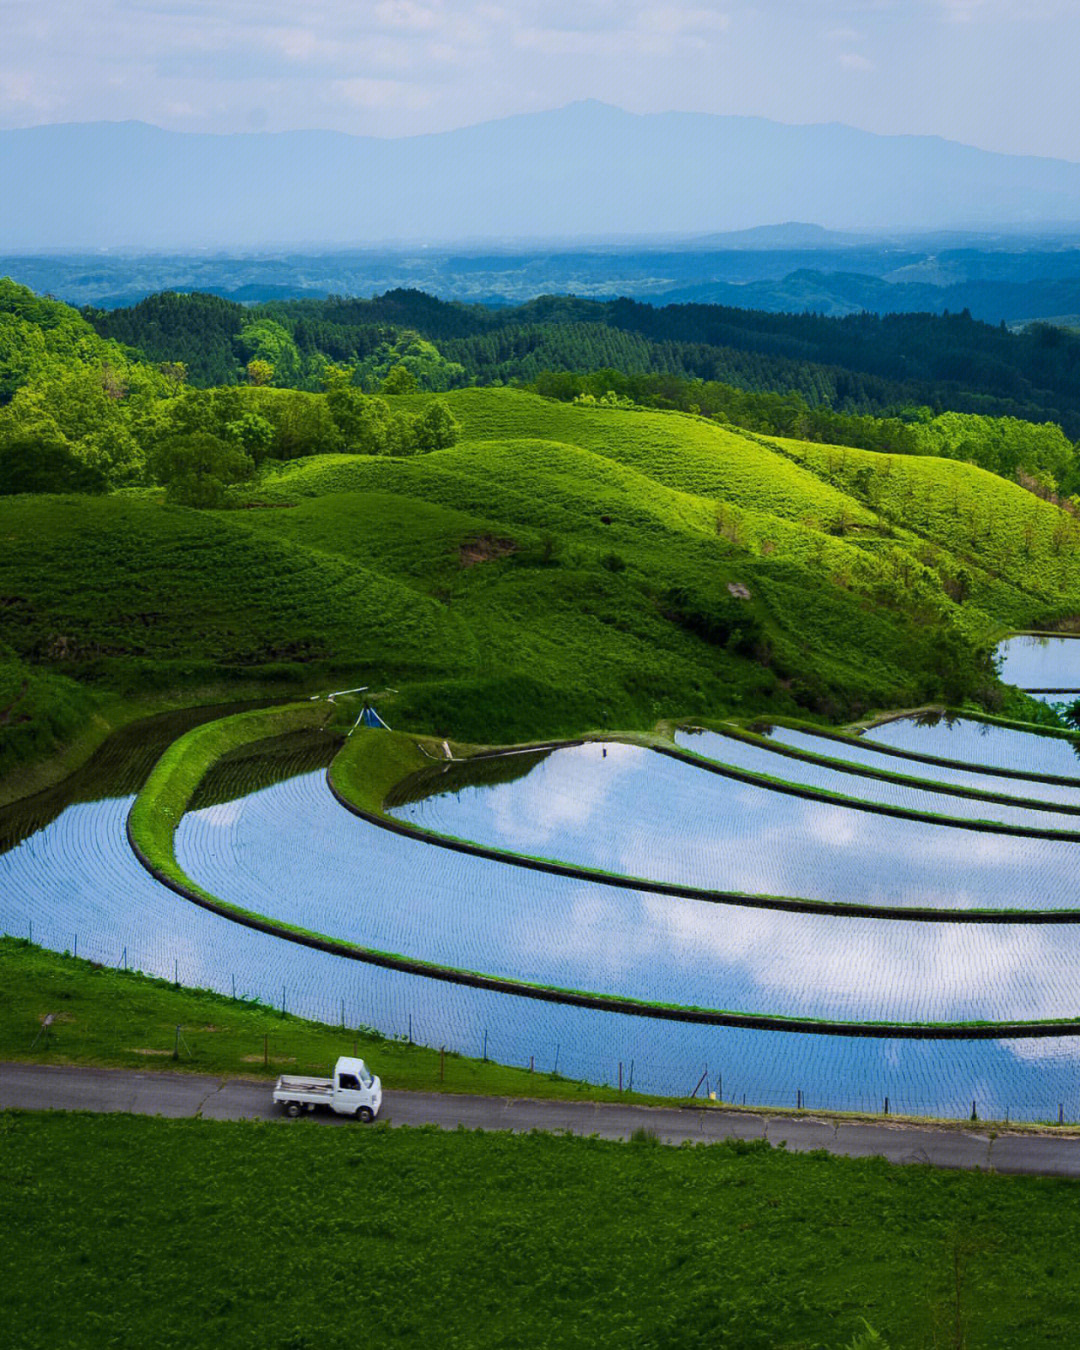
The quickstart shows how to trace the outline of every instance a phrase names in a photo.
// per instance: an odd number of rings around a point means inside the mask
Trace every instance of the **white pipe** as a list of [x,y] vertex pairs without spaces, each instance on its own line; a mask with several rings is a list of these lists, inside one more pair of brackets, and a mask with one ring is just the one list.
[[[335,691],[325,696],[332,703],[337,696],[349,694],[357,692],[364,692],[368,690],[370,686],[364,686],[351,689]],[[311,696],[317,699],[320,695]]]

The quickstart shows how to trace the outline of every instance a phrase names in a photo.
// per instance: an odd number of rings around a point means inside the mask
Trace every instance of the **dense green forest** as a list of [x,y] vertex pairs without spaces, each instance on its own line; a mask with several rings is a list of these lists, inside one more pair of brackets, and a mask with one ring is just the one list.
[[842,321],[807,315],[768,315],[709,306],[673,306],[659,310],[632,302],[598,303],[558,297],[503,311],[443,302],[418,292],[397,291],[372,300],[289,301],[250,308],[211,295],[163,293],[126,310],[83,312],[96,331],[159,363],[182,363],[192,386],[231,386],[250,382],[252,365],[274,386],[319,392],[345,368],[354,388],[381,390],[392,373],[407,372],[421,389],[440,391],[472,384],[522,384],[559,399],[614,396],[643,406],[691,411],[757,432],[898,453],[935,454],[972,462],[1046,495],[1071,496],[1080,490],[1078,458],[1063,425],[1080,434],[1080,337],[1043,327],[1018,335],[961,317],[859,315]]
[[[279,351],[251,341],[247,384],[210,389],[190,387],[182,361],[148,362],[139,352],[99,335],[75,310],[0,279],[0,493],[54,491],[97,492],[156,484],[166,487],[170,500],[196,506],[221,505],[226,488],[251,478],[262,460],[353,449],[366,453],[411,454],[443,448],[456,440],[457,428],[445,405],[435,400],[413,415],[355,387],[352,368],[323,364],[320,394],[273,386],[273,373],[287,369]],[[418,386],[407,368],[388,361],[381,388],[406,392]]]
[[[878,414],[919,407],[1056,421],[1072,436],[1080,435],[1080,335],[1039,324],[1016,334],[961,314],[854,315],[832,319],[810,314],[776,314],[711,305],[654,306],[629,300],[603,302],[548,296],[517,307],[492,308],[441,301],[420,292],[398,290],[370,300],[342,299],[284,301],[251,307],[207,295],[154,295],[131,309],[83,312],[99,333],[142,350],[151,360],[185,360],[193,384],[237,383],[253,346],[268,342],[287,357],[279,375],[317,389],[324,360],[355,365],[358,369],[408,332],[435,344],[447,362],[463,370],[443,373],[451,383],[531,382],[546,370],[592,371],[609,367],[625,373],[674,374],[735,385],[747,391],[799,392],[813,408],[825,404],[837,411]],[[269,319],[283,332],[246,333]]]

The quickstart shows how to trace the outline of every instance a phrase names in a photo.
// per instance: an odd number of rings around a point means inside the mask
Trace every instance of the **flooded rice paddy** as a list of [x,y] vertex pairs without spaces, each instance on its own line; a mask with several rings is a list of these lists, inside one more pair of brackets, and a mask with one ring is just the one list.
[[188,874],[213,893],[245,908],[369,947],[529,982],[666,1003],[805,1018],[906,1021],[1000,1020],[1066,1016],[1080,1006],[1080,925],[944,925],[771,911],[644,893],[543,873],[425,845],[329,807],[323,776],[312,774],[183,819],[176,854]]
[[[1080,843],[987,833],[881,815],[846,806],[801,798],[705,771],[639,747],[591,744],[552,752],[520,778],[493,786],[469,786],[466,775],[447,778],[451,790],[394,809],[393,814],[423,827],[493,847],[660,881],[755,894],[794,896],[837,903],[957,909],[1023,909],[1080,908]],[[729,738],[697,736],[692,744],[719,742],[717,757],[740,745]],[[784,771],[798,762],[773,755]],[[961,800],[926,793],[936,804]]]
[[[224,762],[204,783],[177,835],[177,855],[193,879],[232,903],[369,947],[506,977],[641,999],[784,1016],[903,1021],[1015,1020],[1080,1016],[1080,925],[912,921],[903,907],[1080,907],[1080,846],[893,818],[771,791],[632,747],[591,745],[433,777],[435,795],[399,801],[394,813],[424,826],[504,848],[637,875],[713,888],[894,905],[899,918],[874,919],[714,904],[542,873],[450,851],[381,829],[346,812],[329,793],[323,771],[336,746],[329,739],[292,737]],[[725,1099],[767,1105],[875,1109],[937,1114],[1032,1119],[1080,1118],[1080,1038],[918,1041],[698,1026],[550,1004],[373,967],[245,928],[186,901],[152,879],[129,851],[124,824],[134,793],[154,758],[134,731],[60,790],[0,813],[0,929],[61,950],[280,1005],[293,1012],[415,1039],[501,1060],[597,1081],[615,1082],[620,1062],[640,1090],[685,1095],[706,1069]],[[950,783],[1071,805],[1080,801],[1080,763],[1070,744],[963,720],[927,726],[896,722],[876,730],[881,742],[970,763],[1077,779],[1077,788],[992,776],[981,768],[946,770],[873,751],[778,728],[772,734],[792,745]],[[855,796],[955,814],[992,806],[806,764],[718,737],[686,741],[692,747],[758,772]],[[143,739],[167,742],[180,730],[167,723]],[[1028,808],[1003,807],[1015,822]],[[1044,825],[1054,812],[1027,812]]]
[[[885,807],[948,818],[991,822],[1004,827],[1078,833],[1080,815],[1055,810],[1053,805],[1022,806],[949,793],[943,781],[940,791],[850,772],[779,754],[767,744],[758,744],[710,731],[678,731],[675,739],[680,746],[715,762],[796,785],[801,788],[838,794]],[[999,781],[989,790],[998,795],[1023,795],[1018,784]],[[874,771],[896,773],[898,766],[879,756]],[[1080,804],[1080,785],[1069,804]]]
[[[807,1106],[873,1110],[889,1095],[893,1111],[967,1115],[975,1099],[981,1116],[1056,1119],[1058,1102],[1080,1115],[1076,1092],[1080,1037],[1002,1041],[907,1041],[690,1026],[535,1002],[371,967],[286,942],[207,913],[154,882],[132,856],[123,832],[131,797],[72,804],[40,831],[0,857],[0,928],[62,950],[77,945],[80,956],[172,977],[175,968],[183,983],[251,996],[304,1015],[403,1035],[411,1024],[415,1039],[478,1055],[486,1038],[490,1056],[517,1065],[535,1057],[537,1068],[611,1083],[620,1061],[634,1066],[634,1085],[644,1091],[687,1093],[706,1067],[728,1099],[791,1107],[800,1091]],[[748,977],[759,945],[759,976],[792,989],[794,972],[768,956],[776,929],[744,928]],[[1043,953],[1011,948],[1012,930],[993,930],[1000,939],[984,951],[983,979],[995,983],[1008,967],[1020,972]],[[951,926],[932,976],[946,967],[968,968],[969,954]],[[864,951],[866,984],[894,980],[898,971],[875,969],[875,952]],[[801,984],[813,984],[818,956],[803,953]],[[397,905],[408,914],[414,898],[404,876]],[[205,829],[231,834],[218,808],[219,824],[196,826],[188,845]],[[853,987],[847,972],[836,985],[826,963],[820,974],[836,990]],[[272,786],[242,799],[244,803],[280,793]],[[308,851],[309,872],[321,857],[318,848]],[[1051,1003],[1021,998],[1030,1011]],[[442,850],[416,844],[417,852],[438,855]]]
[[1080,691],[1080,639],[1065,637],[1044,637],[1032,635],[1020,635],[1007,640],[1000,645],[998,653],[1001,658],[1000,677],[1005,682],[1029,690]]
[[931,714],[896,719],[870,728],[863,735],[868,742],[899,750],[959,761],[977,768],[1003,768],[1029,775],[1048,775],[1080,783],[1080,746],[1072,740],[997,725],[973,719]]
[[848,737],[842,741],[807,729],[764,724],[754,729],[771,741],[809,754],[820,755],[887,773],[919,778],[950,786],[1012,796],[1075,808],[1080,806],[1080,778],[1073,784],[1050,782],[1009,772],[966,769],[885,753],[881,747],[863,737]]

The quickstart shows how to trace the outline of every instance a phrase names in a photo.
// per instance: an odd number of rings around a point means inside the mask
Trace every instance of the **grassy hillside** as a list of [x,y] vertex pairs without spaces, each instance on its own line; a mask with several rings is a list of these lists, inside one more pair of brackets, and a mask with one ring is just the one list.
[[22,656],[57,671],[138,681],[140,668],[156,680],[164,666],[179,681],[198,677],[221,665],[271,674],[274,666],[322,664],[326,667],[392,659],[400,669],[438,667],[440,650],[461,647],[465,636],[445,609],[383,572],[370,572],[323,554],[295,547],[286,539],[245,531],[238,514],[197,512],[138,497],[114,496],[108,498],[21,496],[1,503],[5,546],[0,562],[4,636]]
[[48,754],[55,744],[75,740],[92,716],[93,700],[81,686],[62,677],[41,673],[0,646],[0,779],[19,765]]
[[[102,698],[188,695],[229,684],[278,694],[361,683],[385,690],[383,712],[394,725],[487,742],[569,733],[600,726],[646,727],[665,716],[806,710],[829,717],[933,699],[998,699],[985,656],[1006,628],[1054,624],[1080,611],[1076,522],[1062,510],[964,463],[766,440],[679,413],[568,405],[511,390],[475,389],[446,394],[464,438],[451,448],[409,457],[334,454],[265,464],[258,479],[232,491],[231,510],[204,511],[165,505],[153,489],[101,497],[24,496],[0,499],[0,639],[14,686],[5,707],[24,701],[19,734],[4,741],[9,762],[36,757],[67,741]],[[394,398],[397,408],[419,412],[429,395]]]
[[954,559],[984,574],[980,581],[997,579],[1027,594],[1067,595],[1075,584],[1077,554],[1080,547],[1080,520],[1000,479],[953,460],[932,458],[918,459],[783,440],[765,441],[818,478],[878,514],[880,518],[950,553]]

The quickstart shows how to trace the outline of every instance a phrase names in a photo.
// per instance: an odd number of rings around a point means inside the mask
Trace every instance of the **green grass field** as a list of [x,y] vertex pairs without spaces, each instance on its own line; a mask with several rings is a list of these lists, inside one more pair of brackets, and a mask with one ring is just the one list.
[[890,1347],[1046,1347],[1072,1344],[1080,1303],[1069,1255],[1080,1237],[1076,1183],[949,1172],[813,1155],[797,1157],[761,1144],[663,1148],[646,1136],[626,1145],[554,1136],[352,1128],[9,1113],[0,1117],[0,1227],[11,1239],[0,1245],[0,1316],[20,1350],[73,1345],[187,1347],[209,1341],[239,1349],[303,1350],[364,1344],[510,1348],[738,1347],[742,1350],[839,1350],[872,1325]]
[[[997,477],[960,463],[767,441],[684,414],[574,406],[507,389],[470,389],[446,396],[465,432],[453,448],[410,458],[321,456],[267,465],[259,479],[234,492],[237,509],[203,512],[163,504],[153,490],[94,497],[13,497],[0,500],[0,715],[6,722],[3,773],[33,780],[29,767],[85,741],[96,719],[125,719],[134,703],[153,697],[163,706],[222,697],[225,689],[283,697],[360,683],[391,691],[379,705],[392,725],[477,742],[503,742],[605,727],[648,728],[664,717],[799,712],[832,720],[931,699],[1001,701],[985,659],[995,639],[1011,628],[1054,625],[1080,612],[1080,584],[1071,563],[1076,525],[1067,514]],[[419,409],[426,396],[404,396],[401,405]]]

